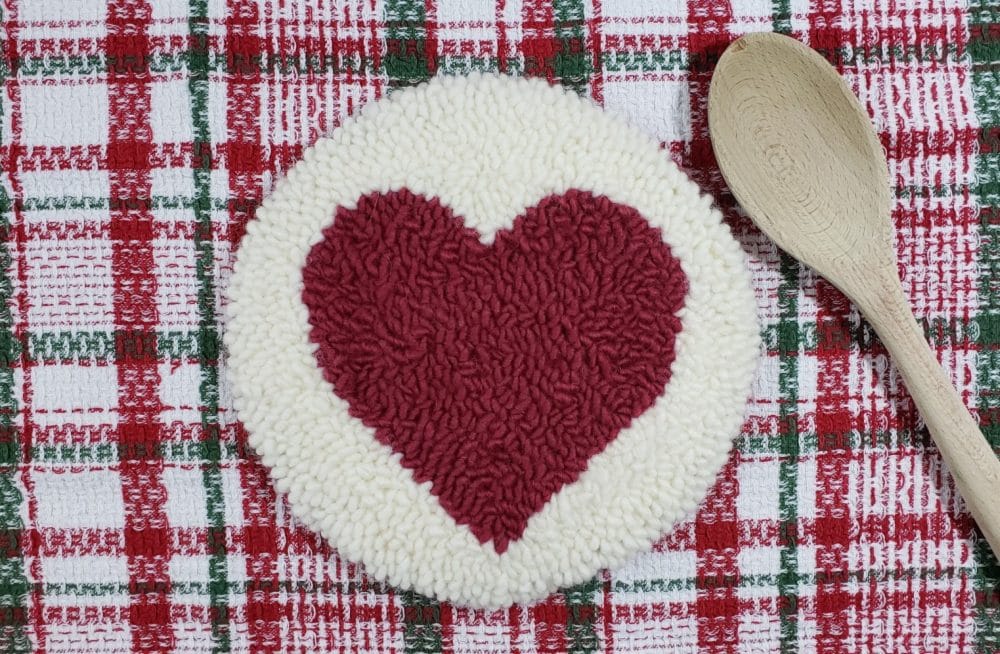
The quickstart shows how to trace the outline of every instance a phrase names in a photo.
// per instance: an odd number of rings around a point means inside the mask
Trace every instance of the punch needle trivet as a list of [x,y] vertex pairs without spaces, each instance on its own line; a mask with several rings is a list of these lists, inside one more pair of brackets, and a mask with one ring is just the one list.
[[741,250],[710,203],[654,143],[573,94],[538,81],[475,76],[441,78],[375,103],[310,149],[260,208],[241,245],[229,293],[227,344],[237,409],[255,447],[299,518],[328,538],[341,554],[394,584],[462,604],[490,607],[537,599],[558,587],[578,583],[644,549],[696,505],[716,476],[740,423],[759,346],[754,302]]

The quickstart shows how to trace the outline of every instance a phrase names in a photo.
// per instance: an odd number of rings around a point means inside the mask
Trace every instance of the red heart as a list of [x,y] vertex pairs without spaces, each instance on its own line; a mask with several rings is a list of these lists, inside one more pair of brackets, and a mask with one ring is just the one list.
[[498,232],[491,247],[441,203],[404,191],[362,197],[356,209],[341,208],[306,260],[303,293],[319,364],[338,395],[349,403],[351,414],[373,429],[378,440],[398,452],[418,482],[429,481],[444,510],[500,553],[521,536],[528,521],[564,485],[574,482],[596,455],[666,390],[688,280],[659,232],[630,207],[578,190],[547,198],[515,220],[511,230]]

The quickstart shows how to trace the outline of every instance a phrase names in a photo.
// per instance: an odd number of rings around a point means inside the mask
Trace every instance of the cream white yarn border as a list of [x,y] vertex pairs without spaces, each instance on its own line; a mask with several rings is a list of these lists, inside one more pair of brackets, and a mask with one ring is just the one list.
[[[240,247],[228,295],[228,322],[225,339],[236,408],[254,446],[300,519],[327,538],[345,558],[363,562],[369,574],[438,598],[476,607],[494,607],[539,599],[557,588],[590,579],[600,568],[619,566],[696,507],[726,459],[732,438],[739,430],[759,348],[758,325],[744,255],[709,201],[651,140],[577,96],[541,81],[477,75],[463,78],[440,78],[366,106],[360,115],[311,147],[259,209]],[[301,298],[304,261],[339,206],[353,208],[363,195],[405,188],[447,204],[489,243],[498,230],[511,228],[514,218],[549,195],[580,188],[633,207],[662,232],[690,281],[667,392],[591,461],[579,480],[556,493],[503,555],[484,545],[442,509],[426,483],[417,485],[396,454],[349,412],[319,369],[309,337],[308,311]]]

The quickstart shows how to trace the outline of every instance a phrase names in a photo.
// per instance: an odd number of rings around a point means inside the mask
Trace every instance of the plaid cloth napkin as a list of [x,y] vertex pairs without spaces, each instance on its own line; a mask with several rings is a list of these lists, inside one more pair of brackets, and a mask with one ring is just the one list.
[[[25,651],[701,652],[1000,652],[1000,568],[975,529],[881,344],[838,291],[779,252],[739,213],[717,170],[707,138],[705,104],[712,66],[727,43],[747,31],[787,32],[815,47],[841,69],[874,119],[887,152],[896,201],[897,251],[906,290],[931,342],[994,446],[1000,447],[1000,4],[996,0],[942,1],[762,0],[498,0],[4,0],[2,33],[0,315],[0,545],[0,651]],[[546,77],[594,99],[655,137],[722,206],[751,260],[767,350],[744,426],[728,465],[698,513],[629,564],[533,605],[492,612],[466,610],[386,586],[347,562],[294,520],[251,451],[231,406],[220,345],[221,304],[238,242],[262,197],[310,144],[369,101],[435,74],[461,74],[475,69]]]

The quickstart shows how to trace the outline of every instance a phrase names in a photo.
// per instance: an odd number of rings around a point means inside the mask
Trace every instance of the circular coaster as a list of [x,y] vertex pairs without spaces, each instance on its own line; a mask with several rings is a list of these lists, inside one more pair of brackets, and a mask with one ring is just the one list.
[[309,149],[256,213],[239,250],[228,297],[227,351],[236,408],[254,446],[301,520],[324,535],[346,557],[399,586],[462,604],[488,608],[541,598],[558,587],[578,583],[642,550],[696,505],[712,482],[740,425],[759,346],[754,300],[742,252],[710,203],[653,142],[573,94],[540,81],[478,75],[465,78],[440,78],[366,106],[361,114]]

